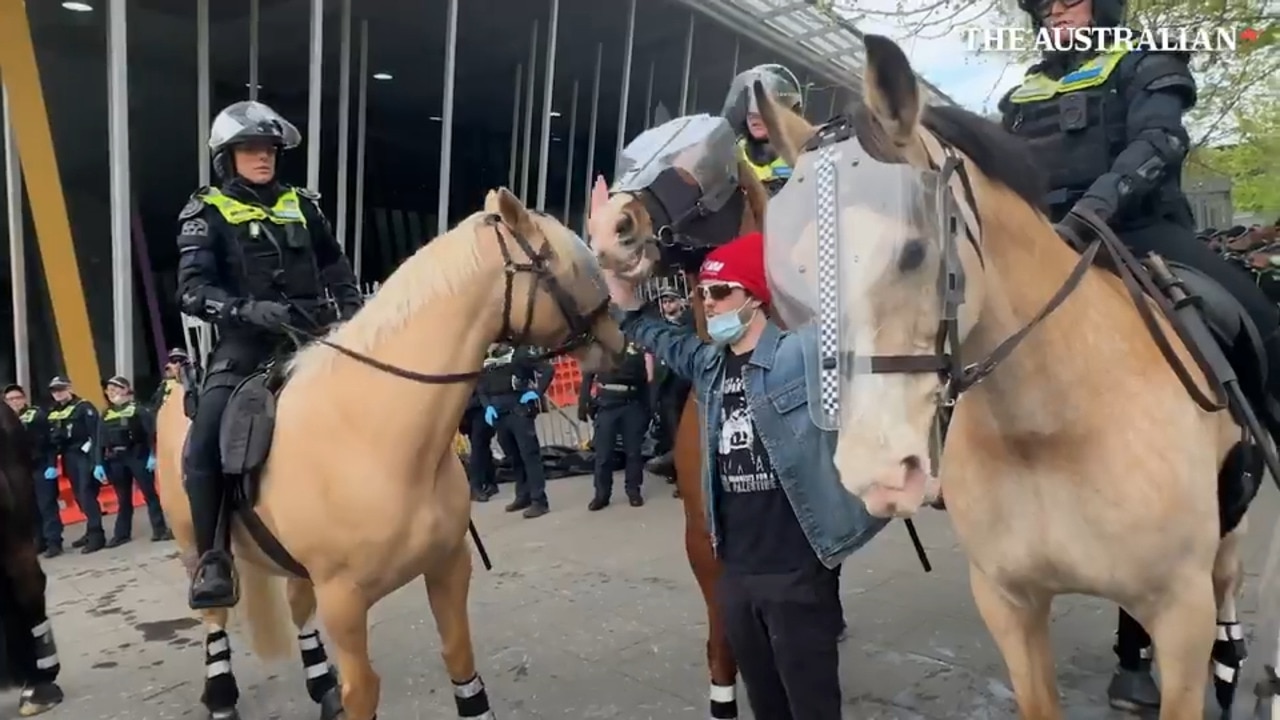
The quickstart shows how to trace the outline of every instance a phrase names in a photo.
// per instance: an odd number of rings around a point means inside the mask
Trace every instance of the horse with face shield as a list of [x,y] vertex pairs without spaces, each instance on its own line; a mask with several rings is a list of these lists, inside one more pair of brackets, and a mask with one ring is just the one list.
[[[612,188],[599,181],[594,189],[588,230],[591,244],[601,265],[632,281],[647,277],[662,265],[684,272],[688,288],[697,284],[696,272],[708,251],[737,237],[762,229],[768,194],[753,170],[738,153],[734,132],[725,118],[702,114],[676,118],[642,133],[625,148]],[[737,718],[735,691],[737,666],[726,638],[715,597],[715,585],[722,569],[713,552],[705,520],[700,482],[702,441],[694,395],[690,393],[679,422],[674,450],[677,487],[685,510],[687,555],[708,609],[707,651],[711,677],[710,711],[713,718]],[[702,303],[690,303],[699,336],[709,341]]]
[[770,207],[766,232],[771,287],[779,313],[788,325],[815,322],[821,336],[811,359],[810,391],[816,423],[841,432],[835,460],[843,484],[877,515],[908,517],[945,487],[948,510],[968,559],[973,597],[1007,664],[1021,717],[1061,718],[1048,633],[1050,603],[1056,594],[1089,594],[1118,602],[1151,632],[1161,676],[1161,719],[1201,718],[1210,658],[1221,704],[1229,705],[1233,681],[1241,673],[1235,599],[1241,577],[1238,544],[1243,508],[1220,505],[1219,491],[1243,480],[1227,474],[1242,433],[1234,415],[1201,400],[1223,384],[1179,319],[1151,313],[1164,299],[1133,296],[1132,276],[1092,267],[1103,251],[1121,257],[1105,226],[1087,247],[1068,247],[1038,209],[1037,174],[1024,148],[989,122],[954,108],[924,108],[915,75],[901,50],[887,38],[866,36],[865,108],[852,119],[814,128],[757,92],[771,136],[796,172]]

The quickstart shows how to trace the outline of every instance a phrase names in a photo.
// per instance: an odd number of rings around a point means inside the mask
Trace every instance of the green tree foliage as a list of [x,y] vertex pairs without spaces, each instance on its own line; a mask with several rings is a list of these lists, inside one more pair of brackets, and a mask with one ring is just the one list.
[[1233,180],[1232,197],[1235,209],[1262,214],[1267,218],[1274,214],[1280,215],[1280,100],[1280,80],[1264,85],[1271,93],[1271,101],[1262,105],[1257,114],[1242,112],[1237,115],[1236,121],[1238,138],[1236,142],[1215,147],[1201,147],[1193,151],[1188,168],[1188,174],[1193,176],[1207,171],[1229,177]]

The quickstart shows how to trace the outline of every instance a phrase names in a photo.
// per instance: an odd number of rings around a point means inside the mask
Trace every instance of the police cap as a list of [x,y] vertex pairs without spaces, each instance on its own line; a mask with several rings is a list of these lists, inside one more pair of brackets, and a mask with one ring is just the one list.
[[54,376],[49,382],[48,389],[53,390],[69,389],[71,385],[70,381],[61,376]]

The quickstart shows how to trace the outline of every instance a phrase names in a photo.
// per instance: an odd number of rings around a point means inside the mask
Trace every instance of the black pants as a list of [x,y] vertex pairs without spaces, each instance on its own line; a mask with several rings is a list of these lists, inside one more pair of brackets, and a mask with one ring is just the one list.
[[515,498],[517,502],[528,501],[535,505],[548,506],[545,471],[543,467],[539,440],[536,435],[534,419],[519,408],[500,408],[495,426],[497,439],[504,453],[512,464],[515,475]]
[[496,487],[497,483],[492,448],[492,441],[495,435],[495,428],[485,422],[483,409],[467,410],[467,433],[470,446],[470,452],[468,465],[470,486],[473,491],[480,492],[489,487]]
[[220,511],[224,501],[224,486],[220,448],[220,431],[222,417],[234,388],[270,356],[275,345],[265,341],[261,346],[240,337],[230,336],[214,348],[198,399],[183,459],[184,482],[191,508],[197,551],[200,555],[213,549]]
[[657,392],[657,400],[656,417],[657,421],[655,451],[656,455],[662,455],[673,450],[680,418],[691,387],[688,381],[671,374],[662,383]]
[[63,524],[60,517],[60,508],[58,502],[58,480],[49,480],[44,477],[45,467],[38,467],[32,474],[36,507],[35,517],[39,520],[36,530],[38,545],[48,547],[63,546]]
[[743,574],[728,568],[719,578],[717,591],[727,635],[746,687],[749,701],[756,720],[841,720],[841,694],[838,671],[839,658],[837,646],[842,624],[837,573],[818,565],[816,561],[806,569],[780,574]]
[[89,456],[77,450],[68,450],[61,454],[64,474],[68,477],[78,506],[86,518],[85,538],[106,538],[103,529],[101,508],[99,502],[100,483],[93,475],[93,466]]
[[104,469],[119,501],[117,515],[113,531],[113,538],[122,540],[131,538],[134,507],[132,502],[133,486],[135,481],[144,498],[153,535],[158,535],[166,529],[166,524],[157,493],[153,473],[146,468],[146,461],[150,452],[144,447],[123,450],[112,456],[104,459]]
[[644,438],[649,422],[648,405],[638,396],[630,401],[602,401],[598,407],[594,421],[593,447],[595,452],[594,463],[594,489],[596,498],[609,499],[612,493],[614,448],[618,437],[622,439],[625,458],[625,489],[628,497],[636,497],[640,495],[643,480],[644,460],[642,453]]

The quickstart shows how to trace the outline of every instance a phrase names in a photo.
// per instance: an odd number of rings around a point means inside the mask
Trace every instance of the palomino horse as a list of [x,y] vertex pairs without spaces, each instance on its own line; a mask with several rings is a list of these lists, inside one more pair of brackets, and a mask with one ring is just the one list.
[[[588,369],[607,360],[595,342],[620,353],[624,340],[606,311],[608,295],[598,265],[581,239],[549,216],[529,211],[503,188],[488,194],[483,211],[472,216],[407,259],[354,318],[296,354],[278,398],[270,449],[251,511],[239,507],[233,533],[245,609],[256,653],[277,658],[290,646],[281,628],[279,576],[287,576],[288,605],[296,626],[312,698],[321,703],[323,719],[372,720],[378,707],[380,681],[370,662],[367,633],[369,609],[379,600],[416,577],[423,577],[460,717],[492,719],[488,698],[475,664],[467,606],[472,563],[466,540],[471,506],[467,478],[451,443],[489,345],[496,340],[573,350]],[[185,554],[193,549],[191,520],[180,477],[182,447],[189,423],[182,412],[182,392],[175,390],[159,412],[157,445],[165,513]],[[215,718],[234,717],[237,694],[225,631],[227,611],[203,611],[207,627],[205,704]],[[334,683],[313,619],[316,613],[332,644],[341,683],[340,705],[332,699]],[[262,528],[279,541],[276,553],[262,539]]]
[[[697,221],[685,227],[670,228],[670,220],[653,217],[660,211],[675,219],[694,211],[693,203],[699,199],[697,181],[685,169],[669,165],[672,175],[690,188],[685,196],[688,207],[667,207],[656,203],[646,190],[610,194],[600,179],[593,192],[589,226],[590,242],[601,263],[630,278],[645,278],[656,268],[660,248],[684,268],[688,287],[694,288],[701,258],[710,249],[743,234],[762,229],[768,194],[751,168],[742,160],[737,160],[737,193],[717,211],[697,217]],[[704,513],[701,483],[701,439],[695,395],[690,393],[680,417],[674,451],[677,489],[683,504],[686,524],[685,543],[687,557],[706,604],[708,619],[707,659],[711,678],[710,701],[711,717],[721,719],[738,718],[736,699],[737,665],[722,624],[714,589],[722,568],[713,551]],[[690,302],[698,333],[707,342],[705,313],[701,302]],[[686,118],[676,118],[669,123],[680,123]]]
[[52,709],[62,701],[63,693],[55,681],[61,670],[51,625],[47,616],[45,593],[46,577],[37,558],[34,521],[35,494],[31,452],[21,420],[8,405],[0,405],[0,690],[20,686],[19,715],[25,717],[37,715]]
[[[1061,719],[1049,634],[1050,604],[1055,595],[1077,593],[1113,599],[1150,631],[1161,675],[1161,720],[1202,718],[1210,655],[1228,677],[1237,670],[1235,597],[1241,576],[1238,542],[1240,505],[1220,533],[1219,493],[1240,485],[1243,476],[1223,468],[1243,437],[1233,418],[1199,388],[1224,389],[1199,358],[1209,351],[1184,340],[1189,323],[1158,316],[1161,290],[1145,300],[1118,240],[1095,219],[1083,256],[1066,244],[1037,207],[1039,176],[1025,146],[985,119],[955,108],[924,108],[916,76],[900,48],[887,38],[868,35],[863,111],[847,122],[818,129],[755,90],[775,145],[796,170],[790,185],[771,201],[767,242],[789,245],[793,262],[820,276],[829,258],[811,254],[818,235],[839,238],[840,352],[830,358],[839,370],[837,467],[843,484],[879,516],[910,516],[937,491],[939,469],[951,520],[969,561],[974,600],[1007,665],[1022,718]],[[792,203],[785,195],[818,185],[817,195],[835,172],[835,207],[819,209],[813,194]],[[1124,261],[1117,274],[1089,266],[1100,248]]]

